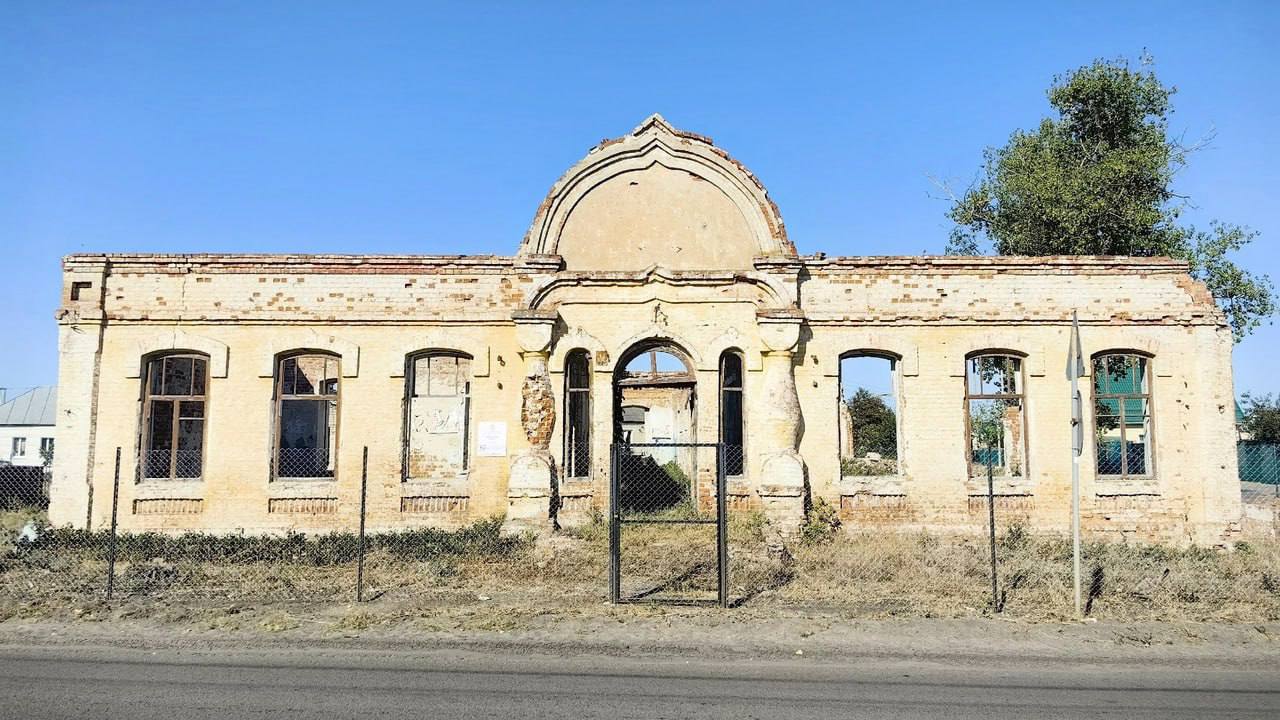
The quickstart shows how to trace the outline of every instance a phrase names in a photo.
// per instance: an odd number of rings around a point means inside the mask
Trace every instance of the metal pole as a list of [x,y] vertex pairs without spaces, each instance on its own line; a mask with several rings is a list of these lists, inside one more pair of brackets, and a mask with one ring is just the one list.
[[367,492],[368,447],[364,446],[362,456],[362,467],[361,486],[357,572],[357,602],[363,602],[364,570],[366,547],[366,516]]
[[1068,373],[1071,383],[1072,423],[1072,521],[1074,607],[1077,618],[1082,616],[1081,530],[1080,525],[1081,500],[1080,493],[1080,459],[1083,452],[1083,404],[1079,386],[1079,378],[1085,371],[1084,362],[1079,333],[1078,314],[1073,310],[1072,338],[1068,363]]
[[620,537],[619,490],[620,489],[618,447],[615,443],[610,445],[610,485],[609,508],[609,567],[610,601],[615,604],[620,603]]
[[989,451],[987,466],[988,494],[989,520],[989,533],[991,576],[992,608],[997,613],[1001,611],[998,599],[997,566],[994,502],[994,490],[993,475],[990,452]]
[[726,609],[729,605],[728,582],[729,566],[727,528],[727,493],[726,468],[724,454],[726,448],[725,444],[717,444],[716,449],[716,468],[717,560],[719,572],[718,583],[718,597],[720,606]]
[[[1076,447],[1076,435],[1082,431],[1076,427],[1073,432],[1072,467],[1072,520],[1073,576],[1074,606],[1076,616],[1080,617],[1082,613],[1081,548],[1080,495],[1080,464],[1081,448]],[[1078,379],[1073,372],[1072,377],[1072,404],[1078,407],[1081,402],[1081,398],[1078,386]],[[1079,423],[1081,419],[1075,418],[1072,422]]]
[[121,448],[117,446],[115,456],[111,526],[110,533],[108,559],[108,573],[106,591],[106,598],[109,602],[113,597],[117,551],[117,538],[118,502],[121,461]]

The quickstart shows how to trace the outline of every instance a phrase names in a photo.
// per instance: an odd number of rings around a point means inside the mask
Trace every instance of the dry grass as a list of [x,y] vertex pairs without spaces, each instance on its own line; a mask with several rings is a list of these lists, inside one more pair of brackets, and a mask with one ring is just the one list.
[[[815,609],[859,617],[969,617],[991,613],[988,544],[983,535],[811,533],[784,558],[768,552],[763,519],[743,514],[730,524],[731,596],[737,603],[763,610]],[[450,533],[436,531],[371,537],[365,565],[365,596],[386,606],[413,607],[425,618],[445,609],[474,609],[477,626],[549,611],[597,614],[606,612],[608,532],[599,522],[542,540],[502,538],[494,521]],[[184,603],[287,607],[347,604],[355,598],[356,564],[350,536],[247,539],[131,537],[120,542],[116,605],[136,614],[155,614]],[[1101,619],[1259,622],[1280,619],[1280,542],[1273,539],[1237,543],[1233,550],[1086,543],[1084,559],[1085,587],[1090,614]],[[105,584],[106,556],[101,536],[50,536],[35,546],[10,546],[0,563],[0,617],[67,614],[73,609],[96,618]],[[623,596],[710,601],[716,592],[714,526],[628,525],[623,530]],[[1036,620],[1066,619],[1072,615],[1070,543],[1010,528],[998,540],[1000,607],[1007,615]],[[359,630],[373,620],[353,609],[343,627]]]
[[[782,566],[785,581],[758,596],[756,603],[835,608],[866,616],[963,617],[992,611],[989,540],[978,535],[892,534],[841,533],[829,541],[799,547],[791,564]],[[1239,542],[1232,550],[1088,542],[1082,552],[1083,593],[1088,615],[1102,619],[1254,622],[1280,619],[1280,541]],[[1015,526],[997,538],[998,607],[1006,615],[1039,620],[1065,619],[1073,616],[1072,560],[1069,540],[1031,536]],[[768,583],[767,575],[755,582]]]

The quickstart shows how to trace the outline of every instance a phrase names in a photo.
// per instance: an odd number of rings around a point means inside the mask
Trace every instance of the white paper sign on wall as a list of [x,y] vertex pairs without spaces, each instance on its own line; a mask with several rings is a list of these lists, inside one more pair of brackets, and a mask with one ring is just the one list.
[[506,422],[482,421],[478,423],[477,454],[483,457],[501,457],[507,454],[506,444],[507,438],[507,426]]

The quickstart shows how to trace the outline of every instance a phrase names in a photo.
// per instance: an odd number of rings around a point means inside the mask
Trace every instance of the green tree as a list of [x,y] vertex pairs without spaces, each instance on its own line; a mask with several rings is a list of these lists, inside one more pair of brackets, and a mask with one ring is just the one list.
[[882,397],[865,388],[860,388],[846,400],[849,407],[853,428],[853,451],[858,458],[869,452],[875,452],[886,458],[897,459],[896,418],[894,411],[888,406]]
[[1098,61],[1055,79],[1047,96],[1058,116],[1043,119],[1035,131],[1015,131],[1004,147],[986,149],[983,172],[975,184],[954,200],[948,214],[955,224],[947,250],[949,254],[978,254],[988,246],[1000,255],[1100,255],[1167,256],[1187,261],[1192,275],[1206,284],[1226,314],[1237,342],[1275,312],[1276,300],[1271,279],[1243,270],[1227,257],[1255,238],[1256,233],[1244,227],[1213,221],[1207,230],[1178,224],[1179,217],[1189,200],[1171,189],[1173,178],[1196,148],[1184,146],[1167,132],[1174,88],[1162,84],[1144,57],[1142,70],[1132,70],[1126,61]]
[[1261,442],[1274,443],[1280,443],[1280,396],[1273,398],[1270,394],[1259,396],[1246,394],[1241,397],[1244,420],[1240,428],[1254,440]]

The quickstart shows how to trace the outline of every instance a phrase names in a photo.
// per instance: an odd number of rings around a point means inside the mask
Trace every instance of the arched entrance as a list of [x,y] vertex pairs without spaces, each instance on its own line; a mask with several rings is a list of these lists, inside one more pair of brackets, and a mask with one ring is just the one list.
[[686,351],[670,341],[656,339],[635,344],[622,355],[614,373],[614,421],[613,434],[614,442],[630,445],[666,445],[666,447],[651,447],[644,450],[659,465],[673,464],[689,477],[696,476],[696,457],[692,451],[673,446],[697,442],[697,404],[696,379],[691,358]]
[[610,479],[610,581],[612,602],[662,599],[685,602],[728,602],[727,527],[725,523],[725,478],[720,443],[699,443],[697,415],[697,379],[690,353],[671,341],[658,338],[637,343],[621,355],[613,375],[614,421]]
[[[670,341],[655,340],[636,344],[623,355],[614,374],[615,418],[614,439],[620,442],[696,442],[696,379],[689,354]],[[616,410],[628,407],[647,408],[642,426],[635,426],[637,416],[633,413],[626,422]]]

